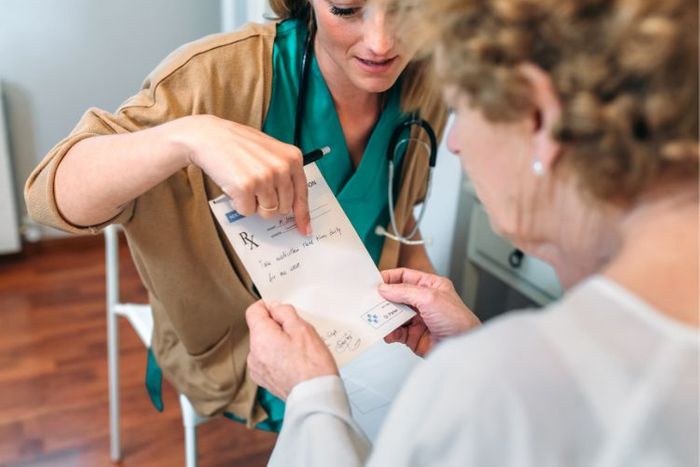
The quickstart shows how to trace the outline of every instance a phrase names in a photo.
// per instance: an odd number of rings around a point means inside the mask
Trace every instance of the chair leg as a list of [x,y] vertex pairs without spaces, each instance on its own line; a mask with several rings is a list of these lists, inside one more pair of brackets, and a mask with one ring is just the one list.
[[107,316],[108,382],[109,390],[110,443],[110,458],[115,463],[121,459],[119,405],[119,338],[118,317],[115,313],[115,305],[119,300],[119,275],[118,238],[115,226],[110,226],[105,229],[106,288],[107,294],[106,306]]
[[185,447],[186,467],[197,467],[198,463],[197,457],[197,441],[196,426],[184,426],[185,438]]
[[198,463],[197,446],[197,437],[196,428],[199,422],[199,418],[197,415],[188,399],[183,395],[181,393],[179,397],[185,437],[185,453],[186,467],[197,467]]
[[119,356],[118,352],[119,348],[118,341],[119,343],[118,317],[112,313],[108,311],[107,321],[108,335],[108,363],[109,397],[110,437],[110,456],[112,461],[117,463],[121,458],[119,404],[120,406],[119,393]]

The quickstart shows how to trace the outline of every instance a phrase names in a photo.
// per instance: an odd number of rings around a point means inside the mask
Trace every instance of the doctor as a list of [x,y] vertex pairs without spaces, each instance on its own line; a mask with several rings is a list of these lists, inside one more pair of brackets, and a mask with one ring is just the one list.
[[400,1],[396,8],[409,7],[402,21],[413,38],[437,38],[428,49],[436,50],[437,78],[444,87],[445,100],[455,106],[456,116],[447,145],[459,157],[496,229],[524,250],[552,263],[568,293],[545,310],[509,314],[467,333],[476,322],[445,278],[406,269],[384,271],[383,297],[412,305],[423,319],[397,337],[428,357],[418,366],[395,401],[373,447],[353,421],[347,398],[330,354],[313,329],[289,305],[256,303],[247,310],[252,346],[248,361],[253,379],[288,401],[285,423],[269,464],[276,466],[565,466],[698,466],[699,271],[698,180],[698,3],[693,0],[648,0],[592,2],[588,0],[504,0],[493,2],[462,0]]
[[[383,269],[404,265],[428,271],[432,269],[422,244],[408,246],[375,233],[376,226],[384,227],[396,237],[414,231],[412,209],[425,195],[428,159],[420,144],[395,152],[400,169],[393,185],[395,206],[387,201],[389,137],[410,117],[426,119],[439,135],[447,115],[442,102],[423,85],[421,63],[411,63],[412,51],[396,41],[387,28],[387,14],[384,8],[367,8],[362,0],[275,0],[270,3],[280,22],[264,25],[250,24],[238,32],[209,36],[172,52],[147,78],[141,90],[114,113],[94,108],[87,111],[74,130],[51,150],[27,181],[25,195],[30,214],[37,221],[73,233],[96,233],[110,223],[123,225],[136,265],[148,292],[155,319],[147,382],[153,402],[160,408],[160,369],[180,393],[186,394],[200,415],[223,415],[276,432],[284,415],[284,403],[258,386],[246,375],[245,362],[249,347],[245,308],[259,298],[247,273],[210,213],[207,201],[225,193],[232,197],[241,214],[265,216],[294,212],[300,232],[310,233],[306,185],[300,154],[328,145],[333,152],[317,163],[376,263]],[[424,141],[428,136],[415,124],[405,131]],[[397,232],[389,226],[389,210],[395,214]]]

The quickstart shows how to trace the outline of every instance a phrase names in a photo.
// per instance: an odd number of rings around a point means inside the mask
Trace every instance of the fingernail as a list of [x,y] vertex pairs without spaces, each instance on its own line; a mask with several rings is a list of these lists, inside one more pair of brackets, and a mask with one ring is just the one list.
[[269,308],[275,308],[281,305],[280,304],[280,303],[276,301],[271,301],[269,305]]
[[310,236],[312,234],[312,230],[311,225],[309,222],[306,227],[305,232],[306,236]]
[[379,290],[382,291],[388,291],[390,288],[391,287],[386,284],[383,283],[379,285]]

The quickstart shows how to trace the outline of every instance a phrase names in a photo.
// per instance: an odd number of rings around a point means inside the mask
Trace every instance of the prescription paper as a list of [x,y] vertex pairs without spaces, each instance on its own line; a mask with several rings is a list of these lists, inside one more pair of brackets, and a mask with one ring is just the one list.
[[281,215],[268,221],[258,216],[244,217],[237,212],[230,198],[225,194],[209,202],[212,211],[266,303],[278,302],[292,304],[302,317],[313,325],[330,350],[340,369],[375,343],[415,315],[409,307],[388,302],[378,294],[377,287],[383,281],[380,274],[358,235],[314,162],[304,167],[307,179],[312,232],[308,238],[298,232],[293,215]]

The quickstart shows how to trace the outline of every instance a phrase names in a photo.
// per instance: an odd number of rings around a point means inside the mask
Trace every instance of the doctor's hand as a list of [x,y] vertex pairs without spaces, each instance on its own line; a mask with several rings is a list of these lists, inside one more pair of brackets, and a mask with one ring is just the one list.
[[385,282],[379,286],[379,292],[384,298],[393,302],[408,304],[419,314],[413,319],[387,336],[385,340],[389,342],[403,342],[419,355],[423,356],[441,339],[463,333],[479,325],[480,321],[464,303],[456,292],[450,280],[444,277],[404,268],[390,270],[382,271],[382,276]]
[[302,154],[298,148],[275,139],[254,128],[210,115],[194,115],[175,120],[161,126],[170,128],[170,133],[178,153],[184,156],[184,163],[198,166],[233,200],[237,211],[246,216],[258,214],[265,218],[280,214],[294,213],[299,231],[303,234],[310,234],[310,224],[306,178],[303,168]]
[[297,384],[317,377],[338,374],[338,369],[330,352],[313,327],[301,318],[291,305],[272,305],[268,308],[261,299],[246,310],[246,318],[250,333],[250,351],[247,361],[249,374],[255,383],[265,388],[284,401]]

